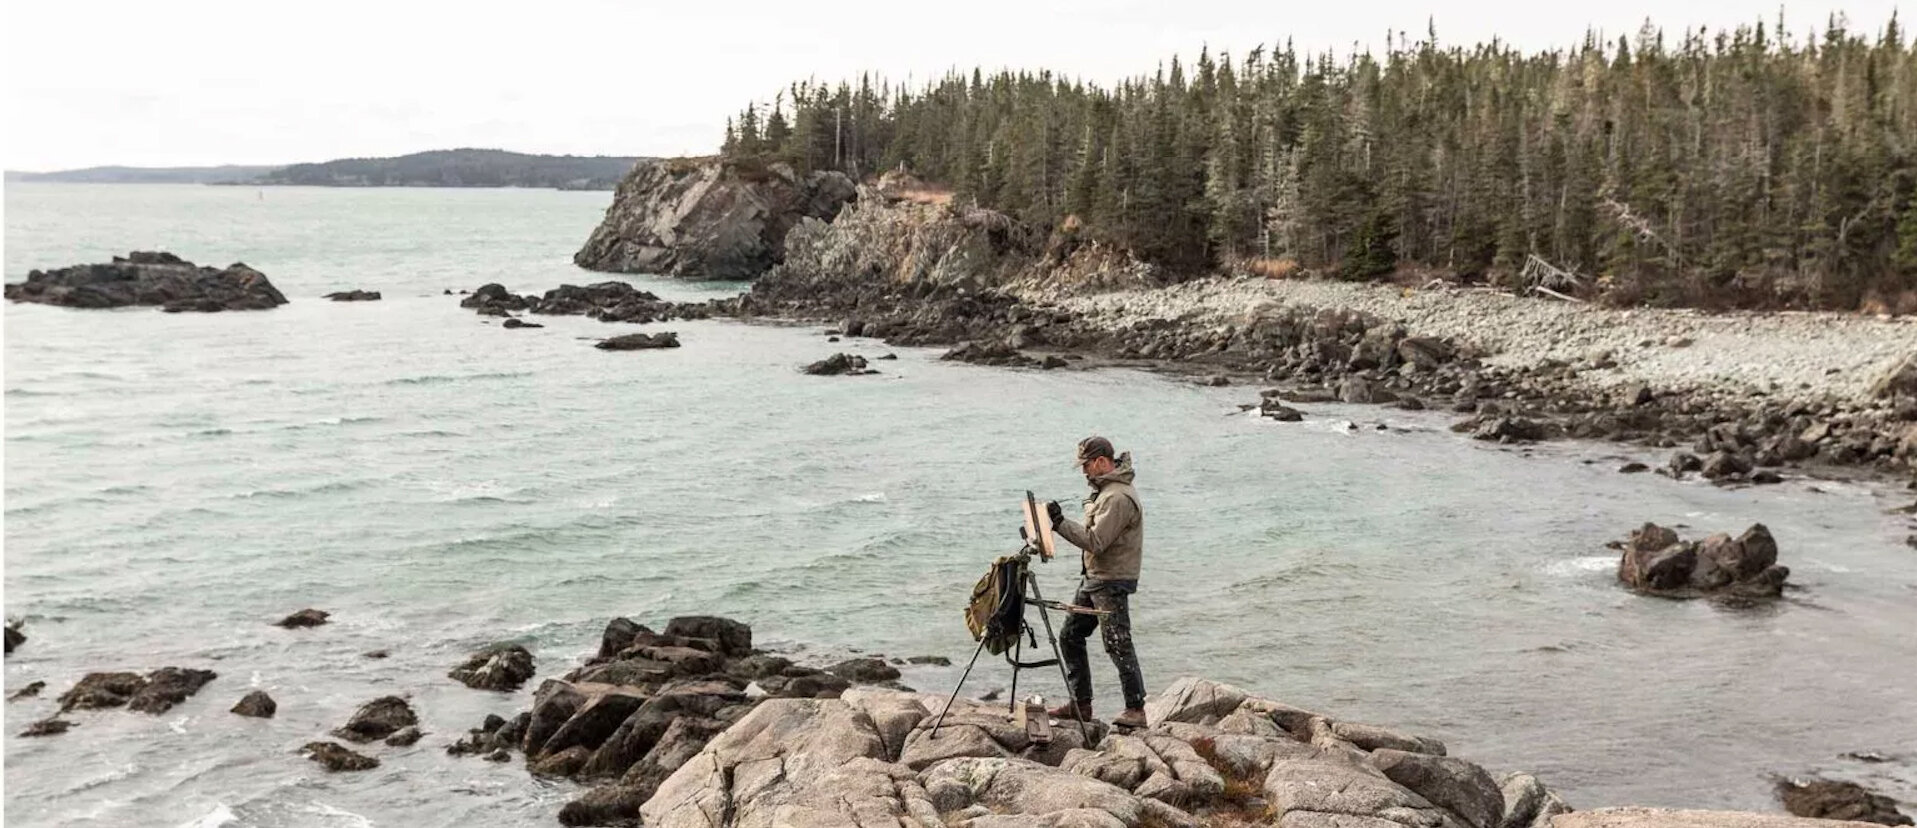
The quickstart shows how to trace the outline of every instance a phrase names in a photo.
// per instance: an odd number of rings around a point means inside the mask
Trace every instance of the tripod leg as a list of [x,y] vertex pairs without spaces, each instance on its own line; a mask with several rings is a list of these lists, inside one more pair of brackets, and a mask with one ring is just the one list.
[[[1042,603],[1037,605],[1043,624],[1047,632],[1047,636],[1059,665],[1062,680],[1068,697],[1071,695],[1069,678],[1054,630],[1045,607]],[[1028,572],[1026,577],[1029,591],[1034,601],[1042,601],[1035,576]],[[1092,745],[1088,727],[1083,718],[1078,718],[1078,725],[1086,749],[1091,749]]]
[[1018,682],[1020,669],[1019,664],[1022,660],[1022,648],[1023,636],[1015,640],[1012,663],[1012,677],[1008,705],[1008,713],[1015,713],[1019,704],[1018,689]]
[[946,714],[958,695],[965,681],[986,644],[982,638],[971,660],[967,665],[946,704],[941,710],[933,726],[928,734],[928,738],[936,738],[939,729]]

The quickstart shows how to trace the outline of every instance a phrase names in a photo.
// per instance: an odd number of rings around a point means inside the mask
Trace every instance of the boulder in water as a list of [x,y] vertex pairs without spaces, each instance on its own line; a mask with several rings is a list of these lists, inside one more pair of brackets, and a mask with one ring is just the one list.
[[164,712],[193,694],[218,676],[211,671],[166,667],[144,676],[128,672],[86,674],[74,687],[59,697],[62,712],[77,709],[101,709],[126,706],[133,710],[157,714]]
[[277,704],[264,690],[254,690],[245,695],[229,712],[243,716],[259,718],[271,718],[276,714]]
[[4,629],[4,654],[10,654],[18,646],[26,641],[27,637],[20,631],[18,622],[7,623]]
[[406,699],[395,696],[385,696],[367,703],[357,710],[346,725],[333,731],[333,735],[358,743],[364,743],[383,739],[404,728],[418,724],[417,716]]
[[448,675],[474,689],[509,691],[517,689],[535,674],[534,657],[521,645],[508,645],[495,647],[475,654]]
[[8,696],[8,701],[14,701],[24,699],[37,697],[46,686],[44,681],[37,680],[30,683]]
[[862,356],[839,353],[827,358],[810,364],[803,368],[803,373],[810,375],[841,375],[856,376],[880,373],[867,367],[867,362]]
[[1790,570],[1777,564],[1777,543],[1765,526],[1757,523],[1736,539],[1722,533],[1697,542],[1682,542],[1673,530],[1650,523],[1634,531],[1623,544],[1617,575],[1619,581],[1638,592],[1667,597],[1694,597],[1718,594],[1746,598],[1779,596]]
[[337,302],[372,301],[378,301],[382,299],[380,291],[370,291],[358,289],[338,292],[326,294],[323,298]]

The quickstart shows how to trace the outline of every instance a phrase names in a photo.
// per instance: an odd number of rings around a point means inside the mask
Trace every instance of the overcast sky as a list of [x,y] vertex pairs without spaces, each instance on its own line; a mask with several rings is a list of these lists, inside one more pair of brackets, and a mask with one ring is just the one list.
[[[825,2],[547,0],[493,7],[477,2],[350,0],[298,3],[263,0],[11,0],[4,11],[5,168],[41,170],[108,164],[171,165],[299,162],[470,145],[549,153],[632,155],[704,154],[717,147],[726,115],[807,75],[835,81],[867,70],[920,82],[951,67],[1045,68],[1101,82],[1147,72],[1173,53],[1190,57],[1203,45],[1240,54],[1255,45],[1293,39],[1299,46],[1349,51],[1354,43],[1381,47],[1387,30],[1422,33],[1431,17],[1443,42],[1471,43],[1497,36],[1531,50],[1576,43],[1587,28],[1631,34],[1649,17],[1668,32],[1777,19],[1778,4],[1756,0],[1620,0],[1580,4],[1545,0],[1392,0],[1296,1],[968,0],[959,3]],[[1845,12],[1854,28],[1877,32],[1895,9],[1893,0],[1791,3],[1785,21],[1799,37],[1834,11]]]

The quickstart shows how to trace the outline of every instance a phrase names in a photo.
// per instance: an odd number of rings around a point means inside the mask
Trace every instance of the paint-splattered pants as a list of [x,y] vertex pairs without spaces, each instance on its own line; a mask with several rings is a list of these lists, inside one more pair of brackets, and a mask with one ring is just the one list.
[[1086,642],[1095,628],[1100,630],[1103,645],[1118,672],[1126,709],[1143,708],[1146,694],[1144,681],[1132,638],[1129,614],[1129,595],[1136,590],[1137,582],[1126,580],[1105,581],[1085,579],[1071,603],[1111,611],[1104,617],[1072,613],[1063,625],[1061,647],[1070,692],[1075,700],[1089,702],[1093,697]]

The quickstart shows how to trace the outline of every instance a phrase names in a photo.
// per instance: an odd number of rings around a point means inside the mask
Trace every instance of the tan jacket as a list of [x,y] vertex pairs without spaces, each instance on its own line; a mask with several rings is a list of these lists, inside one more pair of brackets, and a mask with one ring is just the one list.
[[1100,580],[1137,580],[1140,574],[1144,531],[1142,509],[1133,486],[1134,472],[1128,451],[1120,455],[1113,471],[1090,480],[1096,491],[1084,501],[1084,524],[1066,519],[1055,528],[1059,535],[1082,550],[1083,567],[1087,577]]

